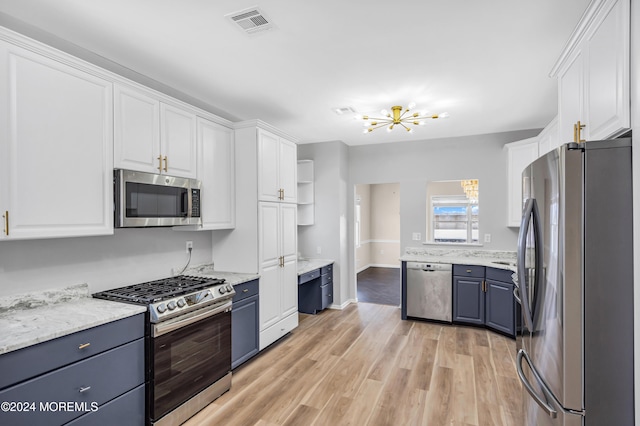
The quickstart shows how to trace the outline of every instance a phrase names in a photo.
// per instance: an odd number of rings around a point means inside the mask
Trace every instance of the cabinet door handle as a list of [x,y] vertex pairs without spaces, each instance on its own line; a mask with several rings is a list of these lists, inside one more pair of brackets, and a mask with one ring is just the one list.
[[242,289],[244,290],[241,292],[246,293],[250,290],[246,289]]
[[467,273],[471,273],[473,271],[471,269],[467,269],[466,271]]
[[87,386],[85,387],[80,387],[79,392],[82,393],[83,393],[91,389],[91,386]]
[[156,168],[160,171],[162,171],[162,156],[158,156],[157,159],[159,162],[159,166]]
[[168,163],[167,156],[164,156],[164,171],[167,172],[168,170]]
[[86,348],[90,346],[90,345],[89,341],[88,343],[80,344],[77,348],[81,350]]
[[3,215],[4,219],[4,223],[5,227],[4,231],[6,236],[10,235],[9,234],[9,215],[8,211],[5,211],[5,214]]
[[585,142],[585,140],[581,138],[581,131],[585,126],[585,124],[581,124],[581,121],[576,121],[578,122],[574,124],[574,142],[579,143]]

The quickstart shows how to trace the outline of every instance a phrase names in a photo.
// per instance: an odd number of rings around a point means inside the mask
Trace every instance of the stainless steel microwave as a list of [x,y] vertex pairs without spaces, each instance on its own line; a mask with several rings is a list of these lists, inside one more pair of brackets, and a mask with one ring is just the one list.
[[114,169],[115,228],[134,227],[161,227],[181,225],[197,225],[201,224],[200,198],[201,184],[199,180],[120,169]]

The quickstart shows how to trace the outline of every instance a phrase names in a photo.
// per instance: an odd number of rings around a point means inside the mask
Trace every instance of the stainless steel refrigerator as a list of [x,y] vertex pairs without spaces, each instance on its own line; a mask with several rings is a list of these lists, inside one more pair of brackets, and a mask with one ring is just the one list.
[[557,425],[570,426],[634,425],[633,366],[633,295],[631,138],[564,145],[533,162],[523,172],[523,214],[518,241],[518,274],[514,294],[521,305],[522,326],[517,339],[516,368],[523,386],[524,426]]

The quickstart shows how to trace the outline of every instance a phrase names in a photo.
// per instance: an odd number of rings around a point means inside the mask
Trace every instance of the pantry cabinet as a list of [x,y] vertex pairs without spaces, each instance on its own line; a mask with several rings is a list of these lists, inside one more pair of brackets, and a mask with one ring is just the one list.
[[30,239],[113,234],[113,189],[112,84],[87,64],[61,56],[53,50],[36,44],[30,49],[0,41],[0,210],[2,214],[2,239]]
[[298,324],[297,253],[297,228],[296,224],[297,206],[293,204],[266,202],[259,202],[259,253],[261,282],[260,289],[260,346],[261,350],[293,329]]
[[630,90],[629,67],[630,41],[630,0],[604,0],[591,2],[553,69],[551,75],[558,78],[558,117],[559,137],[562,143],[585,140],[599,140],[611,138],[621,135],[630,129]]
[[114,91],[114,167],[152,173],[157,173],[191,178],[195,178],[197,173],[196,154],[196,114],[190,111],[161,101],[156,93],[140,87],[131,87],[116,83]]
[[293,203],[297,202],[297,147],[294,143],[267,131],[262,129],[258,129],[258,173],[259,177],[258,184],[258,198],[262,201],[271,201]]

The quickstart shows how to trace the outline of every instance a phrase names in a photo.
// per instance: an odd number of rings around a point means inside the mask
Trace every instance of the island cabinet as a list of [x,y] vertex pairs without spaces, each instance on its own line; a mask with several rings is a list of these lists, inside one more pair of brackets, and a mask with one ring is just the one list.
[[298,280],[298,311],[303,313],[314,314],[325,309],[333,303],[333,264],[299,275]]
[[0,425],[60,425],[64,424],[83,425],[143,425],[145,420],[145,374],[144,313],[24,348],[0,355],[0,401],[9,403],[0,413]]
[[236,294],[233,299],[232,318],[232,369],[249,360],[259,352],[259,281],[258,279],[235,285],[234,287]]
[[511,278],[512,271],[473,265],[453,265],[453,321],[457,323],[472,324],[487,327],[515,338],[516,313],[516,303],[513,295],[514,285]]
[[[0,213],[2,220],[0,239],[38,239],[113,234],[113,189],[112,84],[103,73],[91,66],[47,47],[25,40],[20,46],[0,40]],[[7,36],[0,31],[0,39]]]

